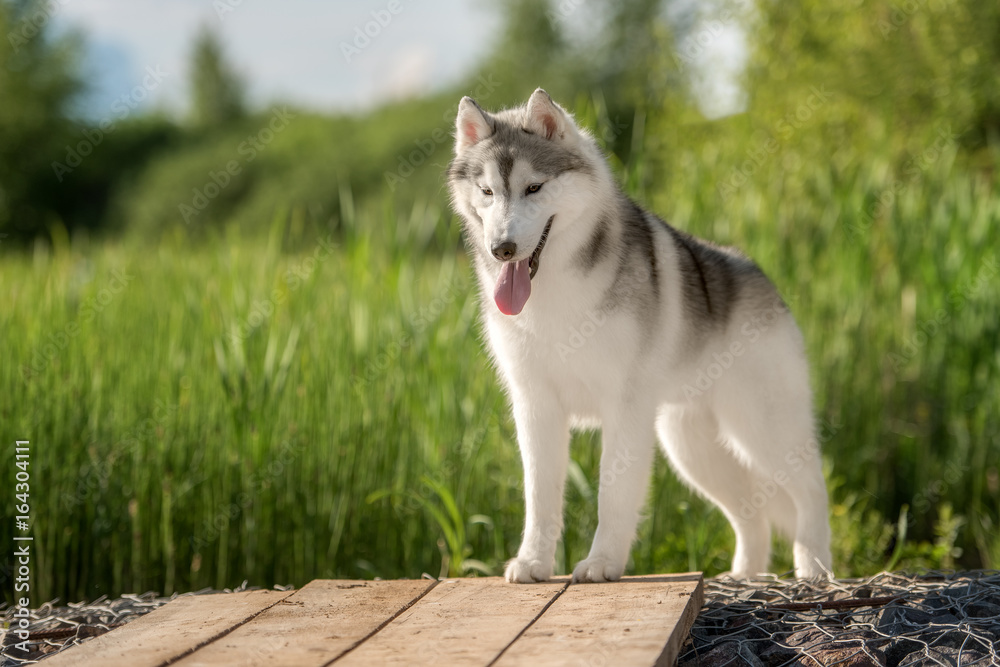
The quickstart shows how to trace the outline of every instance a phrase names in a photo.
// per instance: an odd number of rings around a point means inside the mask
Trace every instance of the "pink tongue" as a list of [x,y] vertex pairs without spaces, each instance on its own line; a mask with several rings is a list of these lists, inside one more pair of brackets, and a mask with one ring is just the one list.
[[508,262],[503,264],[495,289],[494,298],[499,310],[506,315],[516,315],[520,313],[529,297],[531,290],[531,283],[529,267],[529,259],[516,262]]

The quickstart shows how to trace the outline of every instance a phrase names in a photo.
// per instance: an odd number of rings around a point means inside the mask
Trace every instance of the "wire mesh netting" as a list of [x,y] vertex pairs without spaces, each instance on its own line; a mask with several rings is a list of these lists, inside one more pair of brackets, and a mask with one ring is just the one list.
[[26,636],[18,634],[20,618],[14,617],[15,609],[10,607],[3,609],[5,630],[3,646],[0,650],[0,666],[5,667],[30,663],[75,645],[91,637],[102,634],[165,604],[171,598],[158,598],[152,592],[141,595],[129,595],[110,601],[103,597],[91,603],[75,603],[60,608],[49,602],[35,610],[31,610]]
[[[906,667],[929,665],[1000,665],[1000,572],[977,571],[958,573],[931,572],[920,575],[884,573],[868,578],[815,582],[777,577],[751,582],[720,578],[705,580],[705,603],[681,651],[680,667],[766,666],[875,665]],[[5,628],[0,667],[27,664],[80,643],[160,607],[172,599],[148,594],[60,606],[47,604],[31,612],[26,653],[14,647],[21,641],[13,630],[17,625],[14,608],[0,606]],[[214,592],[208,589],[187,595]]]
[[904,667],[931,665],[1000,665],[1000,572],[975,571],[955,573],[934,572],[912,575],[885,572],[868,578],[815,582],[777,577],[751,582],[720,578],[706,580],[704,605],[681,651],[680,667],[764,666],[877,665]]

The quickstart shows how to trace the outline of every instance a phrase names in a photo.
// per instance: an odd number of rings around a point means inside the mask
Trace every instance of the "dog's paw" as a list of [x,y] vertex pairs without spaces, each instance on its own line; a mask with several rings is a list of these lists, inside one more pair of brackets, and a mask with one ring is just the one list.
[[626,564],[614,562],[609,559],[597,557],[591,557],[579,562],[573,570],[573,583],[599,583],[609,581],[616,581],[622,577]]
[[828,581],[835,578],[832,571],[817,560],[811,562],[807,561],[803,565],[795,567],[795,574],[796,578],[817,581]]
[[508,561],[505,570],[505,578],[508,583],[527,583],[542,582],[547,580],[552,576],[552,564],[546,565],[542,561],[527,559],[515,558]]

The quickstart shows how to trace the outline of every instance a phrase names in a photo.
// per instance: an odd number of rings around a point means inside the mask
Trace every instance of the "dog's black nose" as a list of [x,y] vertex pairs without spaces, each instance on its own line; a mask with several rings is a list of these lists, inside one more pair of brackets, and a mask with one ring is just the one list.
[[493,246],[492,251],[495,258],[501,261],[509,261],[516,253],[517,248],[515,242],[506,241],[501,243],[500,243]]

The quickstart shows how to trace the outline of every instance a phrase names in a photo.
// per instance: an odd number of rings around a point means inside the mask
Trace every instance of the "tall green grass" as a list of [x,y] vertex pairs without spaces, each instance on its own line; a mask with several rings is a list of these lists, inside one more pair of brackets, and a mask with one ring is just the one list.
[[[178,237],[153,247],[135,241],[74,247],[58,235],[29,254],[6,254],[0,264],[1,308],[0,405],[6,439],[32,442],[33,582],[36,599],[75,599],[151,589],[167,592],[211,586],[302,584],[315,577],[407,577],[498,572],[517,547],[523,514],[520,465],[506,402],[482,349],[472,273],[460,248],[457,222],[432,199],[398,210],[390,198],[356,203],[344,187],[335,235],[296,212],[278,214],[267,238],[243,237],[235,226],[194,245]],[[843,576],[896,567],[1000,566],[1000,440],[1000,301],[997,297],[1000,203],[995,181],[956,169],[951,147],[898,188],[905,164],[840,158],[820,163],[774,156],[728,199],[715,186],[754,149],[750,140],[718,144],[712,151],[641,154],[619,167],[630,190],[681,228],[745,248],[777,283],[803,328],[808,344],[830,490],[836,571]],[[631,565],[635,572],[702,569],[711,574],[728,568],[733,536],[721,514],[683,488],[659,459]],[[583,434],[573,440],[565,535],[556,566],[564,572],[586,554],[596,523],[599,435]],[[0,504],[0,542],[12,544],[12,503]],[[13,480],[13,447],[1,449],[0,473]],[[782,546],[774,568],[790,567],[788,546]],[[889,188],[893,199],[877,211],[872,204]]]

